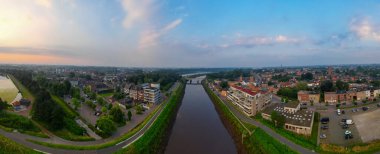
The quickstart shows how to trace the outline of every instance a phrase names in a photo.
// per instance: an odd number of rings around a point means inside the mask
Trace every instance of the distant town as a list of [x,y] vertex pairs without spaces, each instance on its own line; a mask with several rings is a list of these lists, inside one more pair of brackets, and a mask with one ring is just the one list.
[[[188,147],[194,154],[204,151],[204,144],[218,140],[226,146],[222,148],[212,147],[208,150],[232,153],[252,153],[258,149],[264,153],[326,153],[377,151],[380,137],[379,123],[380,105],[380,67],[376,65],[316,66],[302,67],[280,67],[251,69],[247,68],[234,68],[164,69],[64,66],[12,65],[0,65],[0,115],[0,133],[5,142],[14,143],[14,148],[27,152],[64,153],[69,151],[73,153],[110,153],[114,152],[129,153],[143,153],[144,149],[152,153],[177,153]],[[211,136],[201,142],[189,142],[207,134]],[[148,142],[158,148],[152,148],[145,146]],[[212,116],[218,116],[223,123],[215,120]],[[218,138],[210,137],[220,129],[221,133],[215,134]],[[266,143],[278,149],[273,151]],[[216,130],[207,132],[208,127]],[[184,128],[184,124],[193,126]],[[188,137],[187,141],[181,140]]]

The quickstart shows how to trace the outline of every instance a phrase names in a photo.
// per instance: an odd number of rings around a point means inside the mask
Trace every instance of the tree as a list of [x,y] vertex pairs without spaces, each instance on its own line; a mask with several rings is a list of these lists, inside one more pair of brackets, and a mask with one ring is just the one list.
[[298,82],[296,86],[297,90],[307,90],[308,86],[307,88],[307,83],[305,82]]
[[50,126],[51,128],[56,130],[60,129],[64,127],[64,123],[63,122],[65,113],[64,112],[62,108],[58,106],[57,106],[53,109],[52,114],[50,121]]
[[348,90],[349,88],[349,84],[340,80],[339,79],[336,83],[336,88],[339,90]]
[[129,109],[128,111],[128,115],[127,113],[128,117],[128,121],[130,121],[132,116],[132,113]]
[[9,106],[9,105],[6,101],[2,101],[1,97],[0,99],[0,111],[7,109]]
[[102,113],[106,113],[107,112],[107,108],[103,106],[101,109]]
[[282,128],[284,126],[285,122],[285,117],[277,112],[275,111],[274,110],[271,114],[271,118],[274,125],[278,128]]
[[227,89],[229,86],[227,81],[222,81],[220,84],[221,88],[223,89]]
[[74,98],[73,97],[72,102],[74,106],[74,109],[77,110],[81,105],[80,101],[78,99]]
[[142,114],[143,110],[143,107],[140,105],[138,105],[134,108],[136,108],[136,114]]
[[321,84],[320,88],[322,92],[329,92],[334,91],[334,87],[332,81],[328,80],[324,81],[321,83]]
[[121,124],[125,124],[126,118],[125,120],[125,115],[124,113],[119,106],[115,106],[110,110],[109,114],[112,120],[116,123]]
[[102,116],[97,120],[96,125],[96,127],[103,133],[108,136],[112,135],[112,134],[116,129],[116,127],[111,119],[107,116]]
[[309,72],[306,73],[301,75],[301,79],[304,80],[313,80],[313,74]]

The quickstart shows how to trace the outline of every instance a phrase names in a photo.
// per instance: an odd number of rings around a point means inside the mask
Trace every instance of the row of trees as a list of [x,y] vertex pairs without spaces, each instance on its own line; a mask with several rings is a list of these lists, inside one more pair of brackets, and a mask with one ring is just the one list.
[[125,115],[125,114],[119,106],[113,106],[108,115],[104,115],[102,116],[97,120],[96,127],[99,128],[100,132],[97,133],[101,135],[101,136],[106,137],[110,136],[118,128],[115,126],[120,126],[125,125],[127,119],[128,120],[130,121],[132,117],[132,114],[130,110],[128,111],[127,116],[128,116],[126,120]]
[[156,72],[144,73],[141,72],[131,76],[127,77],[127,82],[133,83],[135,84],[148,83],[155,82],[160,83],[161,87],[161,90],[168,90],[171,86],[173,84],[178,80],[181,78],[179,74],[169,71],[160,71]]

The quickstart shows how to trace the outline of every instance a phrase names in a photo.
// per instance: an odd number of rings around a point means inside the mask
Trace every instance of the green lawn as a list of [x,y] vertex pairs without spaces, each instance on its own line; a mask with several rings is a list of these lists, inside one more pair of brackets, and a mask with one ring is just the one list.
[[112,92],[108,93],[97,94],[100,96],[103,97],[110,97],[114,95],[114,93]]
[[15,129],[22,133],[34,136],[46,138],[49,137],[43,133],[42,132],[31,120],[23,116],[18,115],[11,113],[6,112],[4,111],[0,111],[0,128],[6,131],[11,131]]
[[35,151],[20,144],[15,142],[12,140],[5,137],[1,135],[0,136],[0,154],[40,154],[40,152]]
[[14,100],[18,92],[18,90],[16,89],[0,89],[0,97],[2,100],[7,102],[10,103]]
[[73,110],[66,102],[65,103],[63,99],[58,96],[54,95],[51,95],[51,96],[54,101],[55,102],[59,105],[70,118],[73,118],[77,116],[78,114],[75,110],[74,112],[74,108]]
[[11,75],[9,75],[10,79],[12,79],[13,82],[18,89],[19,90],[21,91],[23,98],[25,98],[31,100],[33,102],[35,98],[34,97],[30,91],[13,76]]

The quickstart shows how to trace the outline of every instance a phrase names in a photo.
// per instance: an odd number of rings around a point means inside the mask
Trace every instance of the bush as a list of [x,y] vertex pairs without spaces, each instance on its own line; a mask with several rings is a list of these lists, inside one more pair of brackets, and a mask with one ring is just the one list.
[[73,119],[65,118],[64,117],[65,128],[67,129],[71,132],[76,135],[83,135],[84,132],[86,132],[86,130],[78,125]]
[[7,127],[16,129],[21,130],[38,132],[41,130],[36,126],[34,125],[32,121],[22,116],[10,113],[2,112],[0,112],[0,125]]

